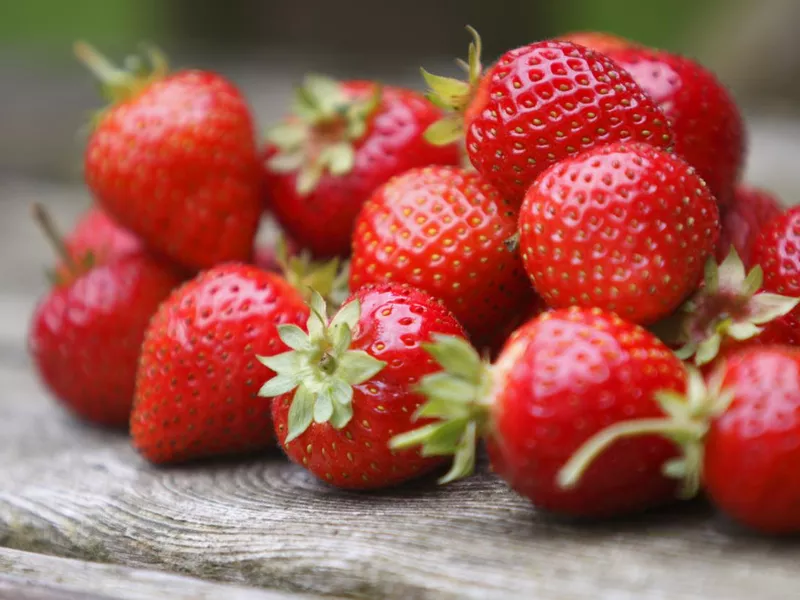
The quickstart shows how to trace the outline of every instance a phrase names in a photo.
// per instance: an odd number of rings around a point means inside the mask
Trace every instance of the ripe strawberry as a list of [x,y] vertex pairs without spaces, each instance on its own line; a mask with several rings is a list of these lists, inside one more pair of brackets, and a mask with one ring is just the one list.
[[85,176],[87,185],[101,206],[122,225],[139,235],[149,247],[188,268],[201,269],[228,260],[249,260],[263,207],[259,165],[252,117],[243,97],[233,85],[219,75],[202,71],[183,71],[168,75],[162,57],[151,52],[154,69],[149,75],[119,71],[86,45],[78,44],[75,49],[79,57],[103,80],[114,103],[97,118],[85,152]]
[[766,190],[746,185],[739,185],[735,190],[732,202],[722,211],[721,220],[722,226],[720,240],[717,249],[717,261],[723,261],[733,246],[747,268],[751,266],[750,256],[753,243],[757,235],[765,224],[783,212],[782,205],[776,196]]
[[643,324],[650,324],[673,312],[698,283],[706,260],[713,252],[719,235],[718,209],[705,184],[684,161],[677,157],[647,145],[618,143],[603,147],[563,161],[544,172],[529,189],[520,212],[520,242],[523,261],[534,286],[548,304],[554,307],[574,305],[599,307],[617,312],[626,319]]
[[[62,265],[56,285],[40,300],[34,312],[29,332],[29,350],[38,373],[49,390],[73,413],[92,423],[115,427],[127,426],[133,400],[135,375],[140,349],[146,326],[160,303],[180,281],[180,276],[162,262],[136,249],[113,256],[111,252],[97,255],[102,261],[90,266],[76,261],[77,254],[66,251],[44,210],[38,207],[38,216],[48,235],[62,253]],[[98,248],[94,243],[100,241],[102,228],[73,235],[73,240]],[[118,230],[109,230],[108,240],[113,243],[121,241]]]
[[[681,346],[677,353],[684,360],[692,358],[697,366],[703,366],[746,345],[758,344],[789,343],[792,339],[785,335],[785,316],[796,307],[800,299],[762,291],[763,269],[757,265],[747,273],[744,265],[733,247],[729,255],[719,266],[709,257],[706,267],[704,285],[682,306],[677,343]],[[799,329],[795,335],[800,335]]]
[[795,416],[800,410],[800,351],[782,346],[762,346],[748,348],[732,354],[714,370],[706,386],[697,371],[691,370],[686,398],[676,394],[661,395],[659,399],[668,416],[660,419],[631,420],[611,426],[598,433],[581,448],[559,474],[559,482],[565,491],[581,483],[582,474],[594,468],[593,461],[608,460],[608,455],[621,440],[652,439],[655,434],[681,448],[683,457],[663,463],[664,473],[684,480],[683,495],[689,498],[698,492],[701,482],[715,505],[745,526],[765,533],[788,534],[800,532],[800,521],[796,508],[800,500],[800,478],[795,467],[800,451],[800,424]]
[[258,382],[272,373],[258,364],[257,355],[271,356],[287,349],[276,333],[279,325],[305,322],[309,312],[299,292],[279,276],[248,265],[229,263],[203,272],[174,292],[159,308],[146,332],[136,379],[136,392],[131,424],[132,443],[147,460],[161,464],[182,462],[200,458],[250,452],[271,446],[273,442],[270,402],[257,396]]
[[450,106],[457,112],[433,127],[426,135],[433,142],[446,143],[462,136],[459,112],[463,113],[467,152],[475,169],[511,201],[519,201],[533,181],[549,166],[584,151],[617,141],[644,142],[664,149],[672,145],[672,135],[665,116],[655,103],[634,81],[630,75],[604,56],[585,47],[562,41],[543,41],[512,50],[503,55],[485,74],[481,74],[479,39],[473,30],[476,40],[470,47],[469,84],[424,73],[431,90],[430,96],[441,106]]
[[800,351],[780,346],[747,349],[729,358],[722,368],[722,387],[734,395],[730,406],[712,422],[706,436],[703,475],[706,491],[716,506],[739,522],[758,531],[777,534],[800,533],[800,514],[796,508],[800,503],[800,472],[796,467],[800,458],[800,423],[797,416],[800,412]]
[[647,331],[600,309],[571,308],[544,313],[514,332],[493,367],[482,363],[477,353],[466,344],[440,337],[432,353],[445,367],[446,372],[421,380],[430,401],[417,414],[440,418],[437,422],[393,439],[392,448],[404,448],[421,444],[423,455],[455,454],[453,466],[442,482],[469,475],[473,468],[476,436],[486,436],[493,470],[538,508],[575,516],[595,517],[622,514],[670,501],[676,492],[676,482],[661,473],[662,464],[678,455],[676,446],[656,436],[619,441],[592,465],[576,488],[562,491],[555,477],[576,450],[595,433],[612,424],[623,424],[632,418],[659,419],[664,415],[654,397],[666,391],[683,392],[686,375],[681,363],[660,341]]
[[407,283],[442,299],[463,325],[478,346],[496,346],[504,340],[504,329],[535,303],[534,295],[526,279],[519,256],[506,248],[505,243],[516,231],[517,211],[476,173],[453,167],[427,167],[408,171],[378,189],[364,206],[357,220],[354,234],[350,276],[351,289],[357,289],[364,284],[385,281],[397,281]]
[[667,52],[638,47],[607,50],[607,56],[629,73],[640,87],[659,105],[671,125],[675,142],[674,151],[692,165],[706,182],[718,202],[723,206],[730,202],[744,165],[746,150],[746,133],[742,117],[734,100],[728,91],[716,78],[714,74],[693,60]]
[[394,485],[429,471],[441,463],[441,458],[429,457],[412,450],[396,452],[387,448],[390,437],[413,428],[412,415],[425,398],[415,388],[421,378],[439,370],[424,350],[434,334],[444,334],[461,340],[465,332],[438,299],[404,284],[387,283],[363,287],[350,297],[331,320],[327,320],[325,303],[317,294],[312,302],[312,313],[307,326],[308,334],[293,325],[278,329],[282,339],[293,351],[260,360],[279,374],[261,388],[261,396],[274,397],[272,412],[278,439],[291,460],[302,465],[319,478],[341,488],[370,489]]
[[143,245],[140,239],[130,231],[121,227],[99,207],[93,205],[82,215],[71,232],[63,239],[70,254],[77,263],[88,259],[92,264],[101,264],[118,257],[135,253],[143,250]]
[[638,43],[610,33],[593,31],[576,31],[558,37],[557,40],[569,42],[586,47],[597,52],[604,54],[618,50],[641,47]]
[[269,132],[264,175],[270,209],[291,237],[317,256],[345,255],[349,252],[352,227],[361,206],[374,190],[393,176],[412,168],[433,164],[456,165],[461,161],[458,145],[434,146],[422,138],[426,128],[442,116],[442,111],[414,91],[363,81],[336,82],[327,78],[310,76],[298,91],[293,114]]

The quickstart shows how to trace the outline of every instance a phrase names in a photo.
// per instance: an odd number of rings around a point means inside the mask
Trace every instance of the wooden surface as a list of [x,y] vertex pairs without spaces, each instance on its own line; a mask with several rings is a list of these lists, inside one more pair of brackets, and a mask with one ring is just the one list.
[[[497,598],[732,599],[757,597],[762,600],[798,597],[800,548],[796,543],[749,536],[715,515],[701,503],[624,522],[591,525],[562,522],[538,513],[488,473],[441,489],[430,481],[378,494],[343,493],[319,483],[275,453],[246,460],[176,469],[154,469],[141,462],[123,435],[87,428],[68,417],[42,390],[28,364],[24,341],[33,299],[44,290],[40,268],[49,261],[49,252],[27,221],[27,206],[34,198],[52,207],[58,217],[68,224],[86,203],[83,191],[53,185],[8,181],[0,183],[0,370],[0,543],[0,552],[0,597],[35,598],[271,598],[255,588],[338,597],[373,598]],[[759,152],[754,158],[756,182],[768,177],[787,189],[800,189],[791,171],[771,175],[777,163]],[[219,581],[250,589],[217,588]]]

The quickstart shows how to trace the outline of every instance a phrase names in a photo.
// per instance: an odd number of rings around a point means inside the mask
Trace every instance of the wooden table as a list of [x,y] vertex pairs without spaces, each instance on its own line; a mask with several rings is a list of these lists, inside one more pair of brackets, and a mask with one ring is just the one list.
[[[0,598],[75,599],[225,598],[248,600],[297,597],[412,598],[611,598],[618,599],[751,598],[783,600],[800,596],[800,548],[795,543],[749,536],[698,503],[623,522],[583,525],[555,520],[538,513],[485,471],[470,479],[440,489],[431,480],[380,494],[342,493],[316,481],[275,452],[259,458],[175,469],[152,469],[133,452],[124,436],[83,426],[67,416],[41,388],[29,366],[24,341],[34,298],[45,289],[40,269],[50,261],[49,251],[27,219],[27,206],[34,199],[44,202],[67,224],[85,206],[86,196],[80,189],[34,182],[2,181],[0,231]],[[798,151],[789,127],[764,127],[756,131],[752,180],[773,182],[781,192],[800,188],[790,168],[781,169],[787,149]]]

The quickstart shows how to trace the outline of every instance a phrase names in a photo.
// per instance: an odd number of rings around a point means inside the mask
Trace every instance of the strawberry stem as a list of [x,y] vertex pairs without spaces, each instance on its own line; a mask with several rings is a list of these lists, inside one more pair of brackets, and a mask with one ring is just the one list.
[[642,419],[618,423],[601,431],[588,440],[570,459],[562,468],[557,475],[557,482],[563,488],[567,489],[575,487],[590,464],[614,442],[622,438],[653,434],[658,434],[676,441],[683,440],[701,439],[707,428],[701,423],[679,420],[672,417],[663,418]]
[[54,249],[56,253],[63,261],[70,273],[75,274],[79,272],[79,267],[70,253],[52,217],[42,204],[37,202],[32,205],[32,213],[35,221],[42,231],[45,237]]
[[116,67],[103,55],[93,47],[84,41],[76,41],[73,47],[74,54],[102,83],[114,86],[123,85],[130,79],[130,74],[123,70]]

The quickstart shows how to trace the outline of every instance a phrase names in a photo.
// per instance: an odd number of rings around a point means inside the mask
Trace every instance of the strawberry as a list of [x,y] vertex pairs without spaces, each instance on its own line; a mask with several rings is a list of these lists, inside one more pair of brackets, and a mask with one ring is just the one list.
[[273,373],[260,365],[255,356],[270,356],[284,351],[286,347],[278,336],[278,326],[285,324],[305,323],[309,312],[299,292],[278,275],[245,264],[227,263],[203,272],[174,292],[159,308],[146,332],[136,379],[135,401],[131,418],[131,433],[134,446],[149,461],[159,464],[183,462],[201,458],[244,453],[263,449],[273,444],[270,402],[258,397],[258,382]]
[[678,455],[678,449],[669,441],[656,436],[619,441],[587,470],[579,485],[565,492],[555,478],[576,450],[595,433],[613,424],[623,424],[631,419],[659,419],[664,415],[654,397],[669,392],[682,393],[687,375],[681,363],[653,334],[604,310],[574,307],[545,313],[522,326],[510,338],[493,367],[481,362],[477,353],[465,343],[440,336],[432,353],[445,367],[445,373],[423,378],[420,385],[430,400],[416,414],[422,417],[436,417],[440,420],[393,439],[391,446],[398,449],[421,445],[424,455],[454,454],[453,464],[443,483],[469,474],[473,469],[476,436],[485,436],[493,470],[537,507],[557,513],[585,517],[611,516],[641,510],[670,501],[676,492],[676,482],[660,472],[662,464]]
[[377,190],[363,208],[357,220],[354,235],[349,286],[354,290],[365,284],[383,281],[397,281],[407,283],[442,299],[467,330],[477,346],[496,346],[505,339],[504,330],[535,303],[534,296],[525,276],[519,256],[506,248],[505,243],[516,232],[517,212],[497,191],[476,173],[453,167],[428,167],[412,170],[395,178]]
[[678,343],[682,345],[676,354],[684,360],[692,358],[696,366],[706,366],[719,357],[747,345],[769,343],[789,343],[785,329],[785,317],[800,303],[800,298],[780,295],[762,290],[763,274],[762,268],[757,265],[747,273],[735,249],[731,248],[729,255],[719,266],[710,257],[706,266],[704,284],[682,307]]
[[604,54],[618,50],[630,48],[636,48],[641,46],[635,42],[610,33],[594,31],[576,31],[558,37],[557,40],[569,42],[586,47],[597,52]]
[[353,224],[361,206],[375,189],[393,176],[412,168],[433,164],[456,165],[461,161],[458,145],[433,146],[422,137],[426,128],[443,116],[441,110],[414,91],[363,81],[337,81],[311,75],[298,90],[292,115],[268,132],[264,176],[270,209],[291,237],[317,256],[346,255],[349,251]]
[[729,407],[710,424],[704,443],[703,481],[711,501],[719,508],[740,523],[758,531],[776,534],[790,534],[800,532],[800,514],[797,510],[800,500],[800,473],[796,467],[800,456],[800,423],[797,418],[800,408],[800,350],[779,346],[749,348],[729,358],[721,368],[722,388],[732,395]]
[[229,81],[214,73],[190,70],[167,74],[163,57],[152,51],[153,73],[145,75],[117,70],[86,44],[77,44],[76,53],[105,83],[105,91],[114,101],[95,121],[85,152],[85,177],[87,185],[101,206],[122,225],[140,236],[149,247],[187,268],[203,269],[223,261],[249,260],[263,207],[259,164],[252,116],[242,95]]
[[442,334],[462,340],[465,332],[440,301],[419,290],[400,283],[386,283],[361,288],[346,301],[332,319],[327,318],[324,301],[317,294],[312,301],[312,313],[307,325],[307,333],[298,327],[287,325],[279,328],[280,337],[294,350],[276,356],[260,358],[264,364],[279,374],[262,386],[261,395],[274,398],[272,412],[278,440],[291,460],[302,465],[318,478],[338,487],[356,489],[372,489],[394,485],[427,472],[442,463],[440,458],[426,456],[412,450],[396,452],[388,448],[389,438],[415,427],[411,417],[425,399],[416,388],[421,378],[440,370],[424,351],[433,334]]
[[554,165],[542,174],[527,192],[520,214],[520,246],[525,267],[536,289],[550,306],[559,307],[572,305],[595,306],[617,312],[626,319],[642,324],[650,324],[674,311],[699,282],[705,261],[714,250],[719,234],[718,208],[705,184],[682,159],[647,145],[618,143],[592,150]]
[[439,105],[453,108],[456,112],[434,125],[425,135],[434,143],[446,143],[459,138],[466,132],[466,147],[471,162],[481,174],[511,201],[520,201],[530,185],[549,166],[584,151],[617,141],[644,142],[664,149],[672,145],[672,134],[664,114],[628,73],[604,56],[583,46],[561,41],[541,41],[509,51],[482,75],[479,38],[473,29],[475,40],[470,48],[469,84],[424,73],[432,97]]
[[64,242],[74,261],[79,262],[87,261],[91,264],[101,264],[118,257],[143,251],[143,245],[140,239],[131,232],[121,227],[99,207],[93,205],[83,213],[72,231],[65,237]]
[[631,420],[613,425],[597,433],[572,457],[559,474],[559,482],[565,493],[581,484],[581,480],[596,467],[593,462],[607,459],[622,437],[628,442],[660,436],[673,442],[683,455],[662,464],[665,474],[683,480],[683,496],[692,498],[703,486],[713,504],[742,524],[760,532],[779,534],[800,533],[800,521],[796,508],[800,500],[800,478],[795,467],[800,451],[800,426],[795,416],[800,410],[800,350],[782,346],[756,346],[734,352],[713,371],[706,385],[697,371],[691,370],[686,395],[663,394],[658,397],[667,416],[659,419]]
[[[41,207],[37,207],[37,216],[51,241],[55,242],[63,257],[56,284],[36,305],[30,326],[28,345],[35,367],[45,385],[63,405],[84,420],[101,425],[115,427],[127,426],[133,400],[135,377],[140,348],[147,324],[160,303],[182,279],[167,265],[138,249],[113,255],[112,247],[123,250],[122,237],[115,228],[104,231],[110,244],[108,253],[97,253],[100,261],[92,265],[78,262],[76,248],[100,249],[97,243],[105,236],[101,224],[97,230],[85,229],[88,220],[84,220],[72,237],[72,247],[63,244],[48,216]],[[97,223],[104,223],[102,217],[90,217]]]
[[735,249],[747,268],[751,265],[750,256],[753,243],[757,235],[765,224],[782,213],[783,209],[781,203],[776,196],[767,190],[747,185],[740,185],[735,189],[733,200],[722,212],[721,218],[722,226],[720,240],[717,249],[717,260],[721,262],[728,254],[731,247]]
[[714,74],[693,60],[667,52],[639,47],[607,49],[607,56],[631,75],[636,82],[660,107],[670,123],[675,140],[674,151],[692,165],[706,182],[720,205],[727,205],[730,201],[744,165],[746,145],[745,126],[737,105],[729,92],[716,78]]

